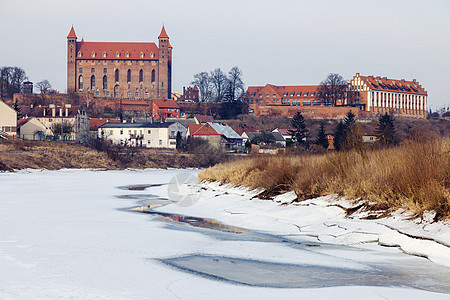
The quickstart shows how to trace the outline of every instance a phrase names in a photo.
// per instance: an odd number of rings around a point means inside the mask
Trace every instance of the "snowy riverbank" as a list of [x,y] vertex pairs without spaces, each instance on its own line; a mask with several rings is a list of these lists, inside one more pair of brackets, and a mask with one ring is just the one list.
[[[310,299],[360,299],[405,298],[448,299],[450,292],[448,285],[450,269],[445,266],[449,248],[436,242],[412,238],[390,229],[386,225],[407,233],[434,239],[445,244],[449,242],[448,224],[419,224],[401,219],[363,220],[345,218],[344,210],[331,205],[328,198],[309,200],[296,205],[285,206],[273,201],[251,199],[253,192],[212,183],[194,187],[192,191],[199,194],[198,200],[193,206],[183,207],[171,204],[153,209],[159,214],[143,214],[130,212],[128,208],[168,202],[167,184],[176,174],[195,171],[177,170],[148,170],[103,171],[79,170],[41,171],[34,170],[0,174],[0,299],[57,299],[64,298],[87,299],[248,299],[257,298]],[[201,217],[213,219],[216,224],[214,228],[202,227]],[[121,187],[133,185],[152,185],[146,188],[128,190]],[[403,250],[379,245],[400,243]],[[429,256],[430,260],[418,256],[406,255],[403,251]],[[274,200],[287,201],[292,195],[286,194]],[[194,216],[199,218],[185,218],[182,223],[183,216]],[[228,229],[224,224],[234,226]]]

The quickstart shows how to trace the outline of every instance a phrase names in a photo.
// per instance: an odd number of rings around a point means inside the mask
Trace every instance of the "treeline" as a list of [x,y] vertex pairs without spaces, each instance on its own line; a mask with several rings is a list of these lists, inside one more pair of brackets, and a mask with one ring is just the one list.
[[12,99],[14,93],[19,93],[23,92],[23,82],[27,80],[28,78],[24,70],[19,67],[15,67],[5,66],[0,68],[0,95],[2,100],[6,98]]
[[200,101],[203,102],[242,101],[245,93],[242,70],[235,66],[226,75],[219,67],[209,73],[205,71],[195,74],[192,83],[198,87],[200,94]]

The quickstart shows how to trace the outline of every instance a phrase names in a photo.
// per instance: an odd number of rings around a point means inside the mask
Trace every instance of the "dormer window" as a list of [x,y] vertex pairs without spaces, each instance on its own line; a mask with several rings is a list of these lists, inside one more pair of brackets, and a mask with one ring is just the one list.
[[152,51],[150,54],[150,58],[154,58],[154,53]]
[[130,55],[129,52],[126,52],[126,58],[129,58]]
[[108,57],[107,56],[106,52],[103,52],[102,57],[104,58]]
[[116,52],[116,58],[119,58],[120,57],[120,53],[118,52]]
[[142,51],[140,54],[140,58],[144,58],[144,53]]
[[95,58],[95,54],[96,55],[94,51],[91,53],[91,57],[94,58]]
[[80,50],[78,53],[78,57],[82,57],[82,54]]

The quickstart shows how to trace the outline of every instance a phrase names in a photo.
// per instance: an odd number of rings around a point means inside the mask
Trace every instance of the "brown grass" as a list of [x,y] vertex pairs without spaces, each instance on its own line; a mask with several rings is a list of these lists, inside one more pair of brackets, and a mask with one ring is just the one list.
[[433,210],[437,213],[435,219],[450,218],[450,138],[422,141],[407,141],[401,146],[394,148],[369,151],[363,153],[354,151],[321,155],[286,156],[278,157],[258,157],[217,165],[201,172],[199,178],[203,180],[216,181],[241,185],[251,188],[261,188],[266,191],[265,196],[269,196],[283,191],[294,190],[300,200],[331,194],[339,194],[351,199],[361,198],[376,203],[370,207],[374,209],[392,210],[403,207],[421,216],[425,210]]

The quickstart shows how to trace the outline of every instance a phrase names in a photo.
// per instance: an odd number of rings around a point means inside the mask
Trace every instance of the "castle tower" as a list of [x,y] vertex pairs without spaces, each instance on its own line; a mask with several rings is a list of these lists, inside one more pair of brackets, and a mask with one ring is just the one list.
[[67,37],[67,93],[73,92],[76,91],[76,61],[75,63],[76,55],[76,45],[77,37],[74,30],[73,25]]
[[171,56],[172,48],[169,42],[169,38],[165,30],[164,25],[159,36],[158,35],[159,45],[159,79],[158,94],[158,98],[169,99],[171,98]]

